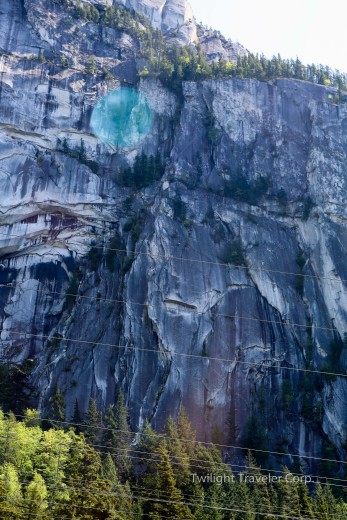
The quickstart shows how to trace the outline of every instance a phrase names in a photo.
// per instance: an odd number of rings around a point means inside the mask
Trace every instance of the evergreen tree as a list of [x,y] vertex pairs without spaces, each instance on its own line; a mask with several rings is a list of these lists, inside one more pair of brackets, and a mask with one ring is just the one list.
[[17,414],[23,414],[23,410],[29,405],[28,395],[32,389],[28,381],[28,376],[33,366],[28,362],[24,362],[22,366],[4,364],[0,364],[0,379],[1,383],[0,388],[0,406],[5,412],[12,411]]
[[102,464],[102,470],[104,478],[110,482],[114,488],[115,489],[117,489],[119,485],[119,481],[116,468],[111,455],[108,452]]
[[142,150],[141,154],[137,155],[132,167],[121,168],[118,177],[118,183],[123,186],[135,189],[139,189],[148,187],[154,182],[160,179],[164,173],[164,167],[161,161],[160,153],[158,152],[155,157],[151,156],[148,157]]
[[94,399],[90,399],[88,410],[86,415],[84,433],[87,440],[90,444],[95,445],[99,445],[101,437],[101,416],[97,408],[96,403]]
[[[177,420],[169,419],[166,428],[167,440],[163,441],[147,422],[140,434],[136,452],[144,451],[144,459],[137,458],[132,467],[132,484],[146,499],[133,498],[130,483],[121,484],[111,452],[106,454],[102,462],[100,453],[87,443],[83,434],[77,434],[72,428],[67,431],[55,428],[43,431],[36,410],[27,410],[23,422],[17,421],[13,413],[6,416],[0,411],[0,518],[6,520],[29,520],[33,515],[48,520],[58,517],[75,520],[132,520],[143,517],[161,520],[166,517],[178,520],[271,520],[276,515],[323,520],[347,517],[347,504],[335,498],[329,485],[318,484],[312,499],[307,488],[302,482],[297,483],[288,470],[283,468],[283,479],[273,486],[260,478],[263,474],[250,454],[248,458],[247,483],[241,478],[233,479],[230,469],[223,464],[220,450],[215,446],[207,446],[197,443],[186,415],[182,410]],[[117,405],[108,410],[108,421],[114,425],[113,431],[117,442],[120,424],[128,421],[123,396],[118,396]],[[206,480],[206,476],[212,474],[223,478],[224,482]],[[91,405],[91,418],[98,416],[96,406]],[[205,476],[204,481],[192,477],[195,473],[198,477]],[[227,511],[228,507],[239,511]]]
[[183,503],[184,499],[182,494],[176,486],[176,482],[170,460],[168,451],[164,442],[162,442],[157,450],[156,454],[159,461],[157,464],[157,476],[156,495],[158,499],[164,501],[152,502],[151,505],[150,518],[156,519],[162,516],[171,516],[177,520],[184,519],[194,519],[188,507]]
[[112,483],[104,479],[102,473],[102,466],[100,456],[98,452],[86,443],[83,436],[73,434],[73,441],[70,450],[69,460],[65,470],[67,487],[70,489],[69,494],[69,501],[64,501],[61,507],[56,510],[57,515],[63,513],[69,518],[92,520],[115,519],[120,520],[124,517],[116,514],[117,507],[121,508],[119,497],[112,493]]
[[287,515],[293,514],[298,516],[300,508],[300,503],[299,488],[298,483],[294,480],[292,475],[285,466],[282,470],[283,474],[283,478],[278,482],[277,487],[277,494],[278,506],[277,508],[280,514]]
[[85,68],[85,73],[91,75],[95,75],[97,71],[97,67],[96,60],[94,56],[91,56],[88,60],[87,64]]
[[187,414],[184,407],[181,406],[177,419],[177,433],[179,438],[183,441],[185,449],[188,455],[192,456],[194,449],[196,438],[196,432],[192,428]]
[[309,491],[308,489],[303,482],[299,482],[298,486],[299,504],[299,516],[306,517],[306,518],[313,517],[314,515],[312,503],[312,501],[309,495]]
[[160,438],[158,434],[154,431],[150,425],[147,419],[140,433],[138,442],[138,446],[139,450],[145,452],[144,456],[147,460],[143,462],[148,468],[151,473],[154,467],[150,460],[155,458],[155,454],[160,444]]
[[225,496],[223,487],[219,483],[215,482],[208,486],[205,492],[205,507],[205,515],[206,519],[211,520],[224,520],[224,513],[221,508],[226,507],[225,500]]
[[[211,520],[219,518],[224,518],[222,514],[217,507],[229,507],[231,493],[226,486],[228,481],[232,482],[233,478],[232,472],[228,466],[222,464],[222,456],[218,447],[212,445],[208,447],[198,443],[193,446],[194,450],[190,457],[191,473],[198,479],[203,479],[202,486],[205,498],[204,503],[210,507],[204,509],[204,518]],[[213,475],[217,478],[215,482],[210,482],[206,481],[206,476]],[[189,421],[186,427],[190,428]],[[218,483],[218,478],[222,480]]]
[[15,415],[11,412],[8,413],[7,419],[3,421],[2,428],[1,449],[0,453],[1,457],[0,460],[0,464],[3,464],[5,462],[11,463],[11,462],[15,463],[18,458],[18,449],[20,449],[20,446],[16,446],[16,442],[18,434],[18,430]]
[[37,427],[41,425],[41,419],[39,411],[31,409],[26,409],[24,412],[24,419],[23,421],[27,427]]
[[313,505],[314,515],[318,520],[330,520],[333,518],[337,518],[338,511],[338,507],[336,499],[334,497],[330,487],[326,485],[317,484],[313,501]]
[[2,469],[0,466],[0,516],[2,520],[11,520],[21,518],[21,512],[23,501],[21,486],[19,482],[17,470],[11,463],[5,463]]
[[189,507],[194,518],[201,520],[208,520],[208,514],[206,508],[204,508],[206,501],[206,497],[204,489],[201,483],[197,479],[193,478],[193,474],[192,474],[188,485],[183,492],[185,499],[190,503]]
[[33,517],[48,518],[47,514],[48,504],[48,492],[44,480],[41,475],[35,472],[33,479],[27,487],[25,493],[25,518],[29,520]]
[[258,464],[263,464],[267,459],[269,455],[267,451],[268,447],[268,443],[266,433],[262,423],[262,417],[258,414],[253,414],[247,422],[246,429],[243,436],[242,442],[245,447],[256,450],[252,453],[255,458]]
[[85,162],[87,159],[86,149],[85,144],[83,139],[81,137],[79,153],[79,158],[81,162]]
[[[273,511],[272,505],[271,498],[274,492],[267,483],[260,480],[260,482],[255,481],[255,482],[250,484],[250,488],[251,494],[253,498],[253,502],[254,510],[262,513],[262,518],[265,520],[270,520],[274,517],[270,515]],[[257,477],[261,476],[261,471],[251,453],[252,452],[248,452],[247,461],[248,471],[245,473],[250,477]]]
[[64,153],[68,154],[70,150],[70,148],[67,140],[66,137],[64,137],[62,145],[63,151]]
[[65,402],[64,397],[62,393],[59,388],[58,388],[51,398],[50,399],[51,412],[50,416],[53,420],[58,422],[57,428],[61,428],[62,427],[61,423],[65,421]]
[[[138,454],[137,463],[140,469],[136,477],[137,484],[151,492],[157,486],[157,453],[160,443],[160,437],[152,428],[147,420],[146,421],[139,435],[139,439],[137,447]],[[148,514],[148,503],[146,502],[141,505],[144,513]]]
[[153,181],[153,173],[150,169],[149,161],[147,155],[146,155],[143,150],[140,156],[139,167],[139,177],[138,182],[137,184],[141,186],[142,185],[145,187],[149,186]]
[[141,160],[141,155],[137,155],[134,162],[132,172],[133,180],[133,184],[135,187],[139,187],[143,185],[143,174],[141,166],[142,161]]
[[6,419],[0,411],[0,465],[6,463],[12,463],[17,470],[20,478],[27,478],[32,472],[34,464],[34,458],[40,444],[42,437],[42,431],[39,425],[31,424],[27,425],[27,413],[23,423],[18,422],[11,412]]
[[131,515],[134,510],[134,505],[132,497],[132,493],[129,484],[122,485],[119,481],[116,468],[110,453],[108,453],[103,463],[102,473],[105,480],[109,482],[111,487],[111,491],[116,495],[119,505],[127,514],[127,518],[131,517]]
[[250,490],[246,483],[242,479],[238,478],[235,482],[226,486],[226,500],[229,508],[234,509],[238,509],[240,512],[234,512],[232,515],[233,520],[255,520],[255,508]]
[[33,455],[33,464],[36,472],[42,476],[47,487],[50,492],[50,503],[61,500],[66,499],[67,496],[63,489],[64,488],[65,472],[70,456],[69,452],[72,441],[71,431],[67,432],[54,428],[43,432],[36,451]]
[[160,180],[164,173],[165,168],[164,167],[162,163],[161,156],[159,149],[158,150],[154,159],[154,179],[156,180]]
[[76,398],[75,402],[73,415],[72,418],[72,422],[76,433],[81,433],[81,432],[83,429],[82,425],[81,427],[82,421],[81,415],[80,413],[79,406],[77,398]]
[[121,390],[120,390],[114,407],[110,406],[108,408],[105,417],[105,422],[107,429],[104,436],[104,443],[112,448],[112,455],[120,476],[125,480],[129,475],[131,464],[131,460],[129,456],[131,446],[132,436],[129,424],[129,413],[125,403],[124,396]]
[[188,453],[190,449],[186,450],[187,443],[180,439],[177,426],[172,418],[170,417],[167,422],[166,428],[166,432],[169,438],[168,445],[168,452],[171,460],[177,485],[180,489],[188,489],[191,479],[191,472],[189,456]]
[[127,476],[130,470],[131,462],[129,457],[130,447],[132,436],[129,424],[129,411],[125,404],[124,395],[120,389],[115,406],[115,422],[117,430],[117,437],[116,446],[119,450],[119,454],[116,462],[120,475],[124,477]]

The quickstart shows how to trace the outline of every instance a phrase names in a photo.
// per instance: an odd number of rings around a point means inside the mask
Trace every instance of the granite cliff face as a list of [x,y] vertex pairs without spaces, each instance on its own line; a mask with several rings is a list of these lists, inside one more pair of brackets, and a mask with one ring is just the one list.
[[115,0],[115,2],[112,0],[85,0],[86,4],[105,6],[111,6],[116,3],[145,16],[155,29],[160,29],[167,37],[171,37],[183,44],[194,43],[197,39],[197,31],[195,22],[193,12],[188,0]]
[[[320,457],[333,444],[337,458],[345,458],[347,378],[304,372],[308,370],[343,373],[346,369],[347,296],[346,281],[347,105],[333,105],[328,88],[291,80],[264,82],[234,79],[184,84],[183,102],[153,79],[141,80],[138,88],[146,95],[155,113],[154,127],[144,141],[129,151],[114,150],[100,143],[90,130],[90,114],[97,97],[118,86],[118,80],[135,82],[137,39],[89,22],[78,35],[72,24],[66,26],[61,9],[53,2],[2,0],[0,18],[0,134],[0,206],[1,284],[1,360],[18,364],[32,359],[32,402],[49,414],[51,396],[60,388],[65,398],[67,418],[71,418],[76,398],[83,412],[92,396],[104,410],[121,386],[130,409],[133,428],[141,427],[146,418],[159,428],[183,403],[201,439],[219,438],[224,443],[240,444],[251,423],[268,440],[270,449]],[[155,154],[158,149],[166,166],[162,180],[140,191],[119,186],[119,167],[132,163],[138,153]],[[155,24],[170,24],[171,2],[129,2],[150,17]],[[85,73],[85,64],[90,55],[113,72],[115,80]],[[54,53],[73,56],[73,66],[66,68],[55,60]],[[36,58],[45,50],[51,58],[45,62]],[[86,155],[75,153],[83,139]],[[231,186],[241,180],[241,194]],[[147,9],[163,13],[161,20]],[[184,12],[188,5],[174,2]],[[277,460],[290,464],[289,456]]]
[[192,10],[188,0],[119,0],[119,3],[146,16],[154,27],[162,30],[165,35],[178,37],[182,43],[191,43],[197,40],[196,27]]

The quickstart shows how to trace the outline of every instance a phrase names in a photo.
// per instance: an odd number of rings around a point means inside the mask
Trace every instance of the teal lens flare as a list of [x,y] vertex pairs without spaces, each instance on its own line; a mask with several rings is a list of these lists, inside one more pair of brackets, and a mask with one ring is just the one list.
[[119,89],[111,92],[98,100],[93,110],[91,121],[91,129],[98,139],[104,143],[115,147],[128,148],[133,146],[143,140],[150,130],[153,124],[154,117],[154,113],[144,95],[133,88],[123,87]]

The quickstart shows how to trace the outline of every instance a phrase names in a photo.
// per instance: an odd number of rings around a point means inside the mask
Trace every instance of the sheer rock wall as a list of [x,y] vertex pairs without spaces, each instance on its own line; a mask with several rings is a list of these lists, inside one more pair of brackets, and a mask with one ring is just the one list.
[[[347,295],[346,280],[347,106],[332,104],[330,89],[298,81],[282,80],[267,83],[236,79],[184,84],[183,103],[155,80],[142,80],[138,87],[146,94],[156,114],[153,129],[143,142],[130,151],[114,150],[97,141],[88,124],[96,98],[118,85],[118,79],[133,80],[136,42],[126,35],[88,23],[84,30],[88,38],[74,38],[59,24],[60,10],[48,4],[26,1],[28,12],[19,1],[1,1],[0,42],[5,53],[0,57],[0,242],[1,249],[0,282],[8,286],[0,289],[1,359],[19,364],[28,359],[34,360],[31,382],[36,389],[31,398],[45,413],[49,411],[49,399],[58,388],[64,393],[67,417],[71,418],[76,398],[83,413],[92,396],[104,410],[121,386],[130,409],[133,428],[141,427],[147,417],[158,428],[184,404],[200,438],[209,440],[213,432],[226,443],[240,443],[250,418],[254,416],[273,448],[278,450],[279,438],[287,451],[320,456],[327,439],[336,446],[337,456],[343,459],[347,416],[347,378],[322,376],[305,379],[305,369],[328,372],[332,357],[339,373],[346,370]],[[159,149],[167,167],[162,181],[135,192],[116,183],[120,165],[131,164],[138,153],[154,154]],[[245,176],[250,184],[263,176],[270,180],[268,190],[255,201],[223,192],[223,186],[237,174]],[[67,53],[73,43],[77,63],[71,69],[27,57],[53,47]],[[112,67],[117,79],[107,81],[98,76],[87,76],[81,63],[92,54]],[[64,138],[74,150],[84,141],[88,161],[82,161],[61,149]],[[186,205],[182,216],[173,209],[178,198]],[[73,280],[78,286],[78,296],[67,298]],[[236,261],[239,248],[242,252],[242,262]]]

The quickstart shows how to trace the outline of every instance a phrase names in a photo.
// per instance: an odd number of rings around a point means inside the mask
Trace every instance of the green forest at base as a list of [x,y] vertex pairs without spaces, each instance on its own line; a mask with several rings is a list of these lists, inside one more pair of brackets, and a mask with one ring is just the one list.
[[[109,406],[103,418],[92,399],[83,423],[76,403],[72,423],[42,419],[36,410],[27,409],[20,419],[11,412],[0,412],[0,518],[6,520],[41,518],[46,519],[86,520],[103,519],[116,520],[149,519],[158,520],[169,518],[180,520],[269,520],[278,517],[312,518],[326,520],[347,518],[347,506],[341,498],[336,498],[330,486],[322,482],[310,489],[286,468],[282,469],[281,479],[276,482],[261,481],[263,473],[249,452],[244,461],[241,474],[233,474],[229,466],[223,463],[222,455],[217,446],[198,443],[183,409],[176,420],[170,418],[167,422],[164,435],[156,433],[147,422],[137,437],[130,431],[127,410],[121,392],[114,406]],[[58,391],[51,401],[52,415],[64,419],[62,394]]]

